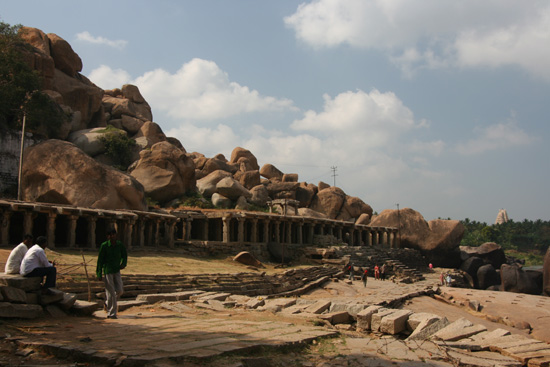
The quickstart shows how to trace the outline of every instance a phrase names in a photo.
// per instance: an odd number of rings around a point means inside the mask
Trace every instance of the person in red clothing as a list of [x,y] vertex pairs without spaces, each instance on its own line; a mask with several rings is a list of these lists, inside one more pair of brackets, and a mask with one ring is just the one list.
[[117,319],[117,301],[123,293],[123,285],[120,271],[126,267],[127,263],[127,252],[122,242],[116,239],[117,234],[116,229],[112,228],[107,231],[107,241],[102,243],[99,251],[96,272],[97,278],[100,280],[104,279],[106,295],[106,304],[107,318]]
[[363,280],[363,282],[365,288],[367,284],[368,272],[368,268],[365,268],[361,276],[362,282]]
[[374,270],[374,276],[376,280],[379,280],[380,278],[380,274],[378,265],[375,265]]

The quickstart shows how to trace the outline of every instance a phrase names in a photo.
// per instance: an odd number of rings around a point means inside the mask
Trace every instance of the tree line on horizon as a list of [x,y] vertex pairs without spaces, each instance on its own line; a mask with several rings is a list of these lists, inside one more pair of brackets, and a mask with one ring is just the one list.
[[484,222],[472,221],[468,218],[461,221],[465,228],[465,232],[460,245],[476,247],[486,242],[494,242],[501,246],[504,250],[512,250],[522,252],[534,252],[543,255],[547,250],[550,245],[550,221],[545,221],[538,219],[534,221],[526,219],[521,222],[516,222],[512,220],[501,224],[495,224],[489,225]]

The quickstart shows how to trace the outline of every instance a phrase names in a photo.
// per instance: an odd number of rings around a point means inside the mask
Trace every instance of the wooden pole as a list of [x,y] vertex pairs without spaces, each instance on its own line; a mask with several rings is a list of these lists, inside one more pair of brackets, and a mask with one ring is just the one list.
[[91,302],[91,285],[87,269],[87,264],[83,253],[81,249],[81,254],[83,259],[83,263],[87,279],[88,289],[88,302]]

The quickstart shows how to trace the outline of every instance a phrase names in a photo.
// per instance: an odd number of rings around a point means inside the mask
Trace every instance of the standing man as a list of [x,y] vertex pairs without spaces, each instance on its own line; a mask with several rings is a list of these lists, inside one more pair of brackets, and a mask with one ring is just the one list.
[[366,287],[368,278],[368,269],[366,266],[361,276],[362,282],[363,280],[364,287]]
[[46,279],[44,283],[42,293],[46,294],[50,293],[50,288],[55,288],[56,282],[56,273],[55,262],[50,263],[47,259],[45,252],[47,245],[47,238],[43,236],[39,236],[37,239],[37,244],[31,247],[26,253],[21,263],[20,274],[26,277],[42,277],[46,276]]
[[5,268],[5,274],[20,274],[21,263],[29,247],[31,247],[33,243],[33,236],[29,234],[24,236],[24,240],[17,246],[11,251],[6,263]]
[[116,229],[112,228],[107,231],[107,240],[101,244],[98,257],[96,272],[97,278],[100,280],[104,279],[106,294],[106,300],[107,318],[117,319],[117,301],[123,293],[123,285],[120,271],[126,267],[127,263],[127,252],[122,242],[116,239]]

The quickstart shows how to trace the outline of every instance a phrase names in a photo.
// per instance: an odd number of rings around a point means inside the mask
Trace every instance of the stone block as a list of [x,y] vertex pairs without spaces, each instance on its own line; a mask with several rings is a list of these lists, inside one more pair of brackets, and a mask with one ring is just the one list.
[[370,306],[366,304],[362,304],[336,303],[332,302],[330,308],[329,307],[329,312],[336,312],[345,311],[351,316],[355,318],[361,311]]
[[464,318],[460,318],[434,334],[430,337],[435,340],[454,341],[469,337],[473,335],[488,330],[483,326],[478,324],[474,324],[468,320]]
[[472,340],[476,342],[498,338],[505,336],[510,335],[510,332],[507,330],[499,328],[497,328],[492,331],[488,331],[476,334],[471,337]]
[[225,301],[230,295],[230,293],[213,293],[215,294],[210,294],[203,296],[199,295],[195,296],[191,296],[191,299],[194,299],[195,301],[202,302],[207,302],[211,300],[220,301]]
[[132,300],[128,300],[126,301],[118,301],[117,303],[118,309],[119,311],[123,311],[128,309],[132,307],[137,307],[148,304],[147,302],[143,301]]
[[41,287],[42,277],[24,277],[20,275],[14,275],[10,274],[0,273],[0,286],[7,286],[17,288],[27,292],[39,290]]
[[412,311],[408,310],[397,310],[397,311],[386,316],[381,319],[379,330],[381,332],[387,334],[395,335],[402,332],[406,330],[406,324],[407,320],[412,313]]
[[54,289],[50,287],[50,292],[47,294],[43,294],[39,293],[38,300],[40,305],[44,305],[43,306],[51,304],[60,302],[63,300],[64,296],[65,293],[59,290]]
[[316,314],[320,314],[328,309],[329,309],[330,305],[331,305],[331,301],[326,301],[320,300],[311,305],[304,310],[304,312],[312,313]]
[[27,299],[27,304],[33,304],[38,305],[39,303],[39,296],[38,292],[34,291],[32,292],[28,292],[26,293]]
[[56,304],[62,309],[66,311],[72,308],[77,299],[77,298],[76,294],[72,293],[64,293],[63,295],[63,299]]
[[373,314],[372,316],[371,325],[371,330],[374,331],[379,331],[380,326],[381,324],[382,318],[391,314],[397,311],[396,309],[388,309],[378,310],[378,312]]
[[370,306],[368,307],[357,314],[357,330],[359,331],[363,331],[363,330],[367,331],[371,330],[372,314],[379,312],[377,311],[384,308],[381,306]]
[[149,304],[156,303],[162,301],[175,301],[188,300],[192,297],[205,293],[206,292],[200,291],[184,291],[180,292],[169,293],[147,294],[141,294],[136,297],[136,301],[145,302]]
[[0,302],[0,317],[5,318],[20,318],[31,319],[38,318],[44,316],[44,312],[42,307],[38,305],[24,304],[14,304],[6,302]]
[[245,308],[254,309],[264,305],[265,303],[266,302],[262,299],[252,298],[254,299],[250,299],[245,305]]
[[56,318],[57,317],[64,317],[68,315],[61,309],[61,308],[56,305],[48,305],[44,307],[45,312],[52,317]]
[[100,304],[93,302],[89,302],[80,300],[76,300],[76,301],[71,309],[71,311],[78,315],[83,316],[91,316],[96,310],[100,308]]
[[425,340],[432,336],[433,334],[446,327],[450,324],[450,323],[446,317],[442,317],[444,318],[428,324],[429,320],[425,320],[419,324],[411,335],[406,340]]
[[0,291],[3,296],[5,302],[16,303],[27,303],[27,296],[25,291],[20,289],[8,286],[0,287]]
[[442,318],[442,317],[434,314],[421,312],[419,313],[414,313],[410,315],[407,321],[407,329],[410,331],[414,331],[418,326],[420,324],[423,322],[428,325]]
[[338,312],[328,313],[320,315],[318,317],[329,322],[334,325],[337,324],[349,324],[351,319],[349,314],[345,311],[342,311]]

